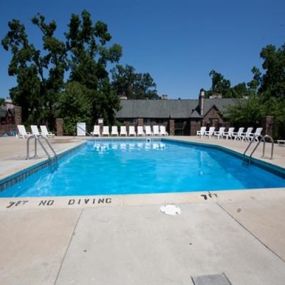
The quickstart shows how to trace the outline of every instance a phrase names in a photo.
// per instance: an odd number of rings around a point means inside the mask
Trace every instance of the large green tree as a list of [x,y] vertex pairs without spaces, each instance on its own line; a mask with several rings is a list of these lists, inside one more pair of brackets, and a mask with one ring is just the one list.
[[[8,72],[10,76],[15,76],[17,80],[17,85],[9,91],[14,103],[22,107],[23,120],[26,124],[33,123],[48,122],[53,125],[54,118],[59,115],[65,118],[69,118],[74,114],[72,121],[85,119],[91,125],[98,117],[103,117],[107,123],[113,123],[115,111],[119,109],[119,98],[111,87],[108,70],[112,64],[118,62],[122,52],[121,46],[117,44],[110,45],[111,37],[106,24],[100,21],[93,23],[90,13],[85,10],[79,15],[72,14],[65,36],[65,40],[61,40],[55,37],[57,25],[54,21],[47,23],[44,16],[38,14],[32,19],[32,23],[39,29],[43,45],[38,49],[30,41],[24,25],[17,20],[11,20],[8,24],[9,30],[2,42],[4,49],[11,52],[12,56],[9,66]],[[77,106],[72,113],[68,112],[68,103]]]
[[243,100],[239,105],[233,106],[228,110],[228,118],[234,125],[255,126],[260,125],[262,120],[267,116],[273,116],[274,120],[274,127],[273,134],[275,138],[285,138],[285,50],[284,46],[277,48],[271,44],[262,49],[260,55],[263,61],[262,65],[263,69],[263,72],[256,67],[252,68],[253,78],[248,84],[249,95],[247,100]]
[[46,23],[43,15],[37,15],[32,20],[33,24],[38,27],[42,34],[42,49],[37,49],[29,40],[24,25],[17,20],[13,20],[8,23],[9,30],[2,42],[4,49],[12,52],[12,58],[8,70],[9,75],[17,77],[17,86],[10,90],[11,97],[14,102],[22,107],[23,121],[30,123],[41,123],[43,120],[52,123],[54,117],[53,112],[57,99],[57,95],[63,87],[64,73],[67,67],[65,57],[66,52],[64,43],[53,36],[57,28],[55,22]]
[[107,45],[112,40],[106,24],[100,21],[93,23],[92,18],[89,12],[85,10],[79,15],[72,14],[66,35],[67,42],[66,43],[68,54],[68,59],[70,70],[70,76],[68,82],[77,82],[81,85],[83,90],[87,90],[86,95],[88,102],[91,106],[90,123],[94,123],[100,117],[104,118],[106,123],[113,123],[115,118],[115,111],[119,109],[120,105],[119,98],[112,89],[108,74],[108,68],[112,64],[119,61],[122,53],[122,48],[119,44]]
[[112,86],[116,93],[120,96],[125,96],[129,99],[160,99],[160,97],[157,93],[156,84],[153,79],[149,73],[137,73],[134,67],[128,65],[124,66],[122,65],[118,65],[113,69],[111,70],[112,78]]

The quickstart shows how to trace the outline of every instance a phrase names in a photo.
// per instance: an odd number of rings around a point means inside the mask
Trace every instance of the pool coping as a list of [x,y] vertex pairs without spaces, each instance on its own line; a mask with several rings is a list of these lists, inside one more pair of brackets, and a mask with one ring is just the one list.
[[[58,160],[52,159],[47,158],[34,164],[0,179],[0,192],[4,191],[7,188],[23,180],[34,173],[39,171],[45,167],[53,165]],[[149,138],[155,140],[173,142],[180,144],[193,145],[200,146],[217,149],[223,151],[239,158],[243,160],[243,154],[239,152],[220,145],[209,144],[204,142],[198,142],[188,141],[181,139],[172,138],[166,137],[135,137],[130,140],[145,140]],[[95,138],[85,137],[78,145],[70,147],[70,148],[60,151],[57,155],[59,159],[85,145],[86,142],[91,141],[109,141],[113,139],[115,140],[129,140],[129,137],[99,137],[101,138],[93,137]],[[275,165],[271,163],[260,160],[256,158],[252,158],[252,163],[283,178],[285,178],[285,168]],[[258,191],[258,189],[236,189],[238,190],[233,189],[231,190],[213,190],[218,192],[231,191]],[[46,196],[42,197],[36,197],[39,198],[52,198],[67,197],[65,196]],[[5,199],[16,199],[16,197],[0,197],[0,200]],[[171,192],[172,194],[183,193],[199,193],[197,192]],[[167,193],[153,193],[149,195],[155,194],[169,194]],[[126,195],[140,195],[142,194],[123,194]],[[103,195],[88,195],[91,196],[105,196]],[[206,193],[210,191],[201,191],[199,192]],[[278,188],[265,188],[268,189],[280,189]],[[111,196],[120,196],[119,195],[108,195]],[[148,195],[147,193],[142,195]],[[22,196],[22,201],[24,198]],[[83,198],[86,196],[82,196]]]

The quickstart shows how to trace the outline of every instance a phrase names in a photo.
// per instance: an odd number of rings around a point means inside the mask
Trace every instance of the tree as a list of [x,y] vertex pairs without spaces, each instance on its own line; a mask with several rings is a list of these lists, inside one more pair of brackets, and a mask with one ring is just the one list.
[[112,84],[113,88],[117,94],[121,96],[125,96],[129,99],[160,99],[156,89],[156,84],[153,79],[149,73],[137,73],[134,67],[128,65],[124,66],[122,65],[118,65],[113,69],[111,70],[112,78]]
[[[91,110],[88,109],[88,122],[94,123],[97,118],[102,117],[109,123],[114,122],[115,111],[119,109],[119,99],[111,88],[108,70],[111,64],[118,61],[123,49],[117,44],[108,47],[111,36],[105,23],[99,21],[93,24],[90,13],[85,10],[79,15],[72,15],[65,36],[66,40],[62,41],[55,37],[56,25],[54,21],[47,23],[44,16],[38,14],[32,19],[32,23],[39,28],[42,36],[42,49],[37,49],[29,40],[24,25],[17,20],[13,20],[8,23],[9,30],[2,42],[4,49],[12,53],[12,57],[8,71],[9,75],[17,77],[17,85],[10,90],[10,95],[14,103],[22,107],[23,122],[28,123],[39,123],[48,121],[52,127],[54,119],[58,114],[69,119],[71,114],[68,110],[68,100],[73,107],[74,116],[72,121],[83,117],[81,110],[86,110],[86,104],[91,105]],[[63,82],[68,75],[68,82]],[[80,94],[81,99],[77,100]]]
[[5,100],[4,98],[0,98],[0,106],[2,106],[4,104]]
[[248,95],[249,99],[242,102],[239,105],[230,107],[228,111],[228,118],[234,125],[253,126],[257,126],[257,123],[261,125],[261,120],[270,115],[274,117],[274,126],[273,135],[277,138],[283,138],[285,135],[285,46],[278,48],[272,45],[269,45],[262,49],[260,55],[263,60],[262,66],[264,70],[263,73],[257,68],[253,67],[252,71],[253,75],[253,79],[247,84],[248,88]]
[[249,89],[249,93],[255,95],[257,95],[261,84],[261,74],[260,70],[256,67],[253,67],[251,71],[253,74],[253,78],[249,83],[248,81],[247,85]]
[[231,85],[230,81],[224,78],[224,76],[220,73],[216,72],[215,70],[211,70],[209,74],[209,77],[210,75],[212,81],[212,85],[209,93],[207,94],[211,95],[215,93],[220,94],[224,97],[230,89]]
[[70,72],[69,82],[77,82],[86,88],[92,109],[91,116],[91,123],[94,123],[96,119],[103,117],[107,123],[113,123],[115,111],[119,109],[119,98],[114,93],[111,88],[108,75],[107,66],[118,61],[121,57],[122,49],[120,45],[116,44],[109,47],[106,44],[111,40],[111,36],[105,23],[99,21],[93,24],[91,16],[89,12],[85,10],[81,13],[81,16],[72,14],[68,31],[65,35],[67,40],[66,44],[68,53],[68,57]]
[[17,20],[11,20],[8,24],[10,30],[2,41],[4,49],[12,52],[12,58],[9,67],[8,72],[10,76],[16,76],[18,85],[10,90],[10,94],[13,102],[21,106],[22,108],[23,121],[30,123],[39,123],[44,120],[52,124],[54,117],[53,110],[57,99],[57,95],[63,86],[64,74],[67,67],[65,59],[65,44],[61,41],[55,38],[54,35],[56,28],[56,23],[53,21],[47,24],[44,17],[39,14],[32,19],[33,24],[39,28],[42,34],[43,47],[42,50],[36,49],[34,45],[29,42],[24,25]]
[[226,113],[226,117],[234,126],[253,127],[260,126],[263,116],[263,111],[262,106],[260,103],[260,98],[257,96],[251,96],[247,99],[241,100],[235,105],[229,106]]
[[274,47],[273,45],[269,45],[262,49],[260,56],[264,60],[262,66],[265,71],[263,75],[261,80],[260,93],[262,93],[266,96],[271,96],[285,99],[285,44],[279,48]]
[[84,86],[77,82],[71,82],[66,84],[64,91],[60,93],[57,109],[57,115],[64,119],[64,126],[65,132],[69,134],[74,134],[75,130],[76,123],[81,121],[89,123],[91,122],[92,108],[91,99],[92,97],[89,90]]

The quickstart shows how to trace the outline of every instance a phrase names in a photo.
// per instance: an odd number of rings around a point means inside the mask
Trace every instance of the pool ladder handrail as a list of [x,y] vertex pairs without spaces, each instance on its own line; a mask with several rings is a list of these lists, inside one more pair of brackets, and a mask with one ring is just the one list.
[[[57,161],[58,157],[54,149],[49,142],[47,138],[41,135],[31,135],[27,140],[27,151],[26,160],[27,160],[38,157],[37,152],[37,144],[38,142],[47,156],[50,161],[52,158],[56,159]],[[31,157],[30,154],[30,140],[32,140],[33,138],[35,142],[34,154],[35,155]],[[53,157],[50,154],[47,149],[44,145],[41,139],[45,141],[49,148],[52,152],[53,153]]]
[[[271,160],[273,159],[274,147],[274,141],[272,137],[268,135],[263,136],[259,135],[254,135],[243,154],[244,160],[246,160],[246,158],[248,158],[248,163],[250,163],[252,159],[252,157],[254,153],[262,141],[263,143],[263,147],[262,156],[260,157],[265,158],[265,146],[267,137],[270,140],[271,144],[271,154],[269,159]],[[254,142],[257,141],[257,143],[248,157],[246,155],[246,154],[253,142]]]

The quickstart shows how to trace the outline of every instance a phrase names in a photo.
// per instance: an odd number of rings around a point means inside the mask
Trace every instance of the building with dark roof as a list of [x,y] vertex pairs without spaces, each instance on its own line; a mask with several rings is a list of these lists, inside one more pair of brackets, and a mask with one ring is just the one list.
[[205,99],[202,91],[198,99],[176,100],[121,100],[121,108],[116,115],[117,120],[122,123],[128,125],[165,125],[169,133],[173,135],[194,135],[201,126],[213,126],[218,127],[226,125],[226,122],[224,116],[229,106],[234,105],[238,103],[238,99],[224,98]]

